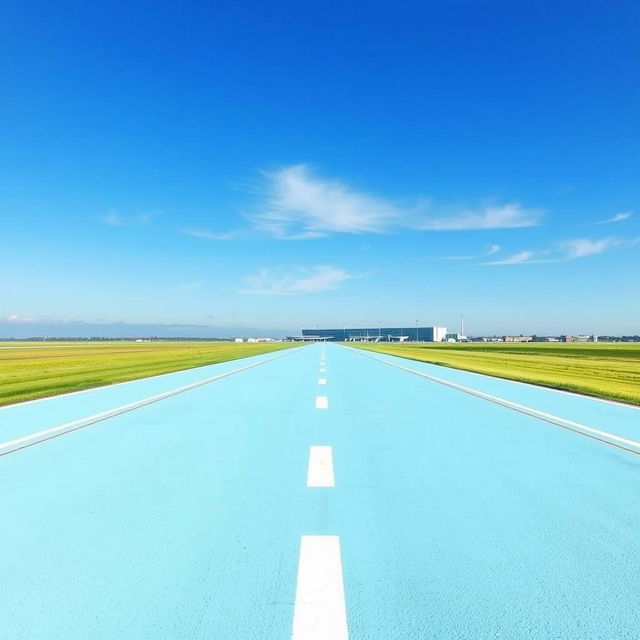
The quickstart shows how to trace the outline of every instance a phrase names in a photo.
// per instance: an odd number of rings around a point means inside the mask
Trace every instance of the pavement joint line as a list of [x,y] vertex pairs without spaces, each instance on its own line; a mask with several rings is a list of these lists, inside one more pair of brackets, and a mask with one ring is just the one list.
[[301,538],[294,613],[291,640],[349,640],[347,619],[339,535],[303,535]]
[[307,479],[307,487],[335,487],[335,482],[332,447],[327,445],[314,445],[309,447],[309,455]]
[[158,402],[164,399],[177,395],[230,376],[268,363],[286,356],[278,356],[239,368],[158,394],[95,414],[8,441],[0,443],[0,457],[40,443],[78,430]]
[[615,434],[551,414],[496,396],[447,380],[400,365],[362,354],[365,357],[390,367],[396,368],[404,371],[482,399],[540,420],[572,432],[598,441],[640,456],[640,442],[622,437]]

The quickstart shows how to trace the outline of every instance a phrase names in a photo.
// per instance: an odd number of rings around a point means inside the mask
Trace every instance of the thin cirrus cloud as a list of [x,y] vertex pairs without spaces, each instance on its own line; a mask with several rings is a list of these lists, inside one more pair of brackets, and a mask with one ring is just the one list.
[[[444,261],[463,261],[476,259],[483,256],[473,255],[451,255],[438,258],[435,260]],[[488,257],[497,253],[501,250],[501,246],[497,244],[491,244],[485,249],[484,257]]]
[[264,198],[262,212],[248,217],[256,229],[277,238],[294,239],[316,238],[338,233],[357,234],[379,234],[406,229],[429,231],[452,231],[528,227],[539,225],[543,211],[525,208],[515,203],[469,210],[448,210],[440,215],[434,214],[428,205],[418,204],[412,208],[402,207],[379,197],[357,191],[340,181],[320,178],[312,174],[308,166],[301,164],[287,167],[274,172],[263,173],[266,183],[262,191]]
[[601,253],[614,246],[618,245],[621,241],[616,238],[607,238],[598,240],[578,239],[565,241],[560,243],[561,250],[565,251],[565,259],[572,259],[584,257]]
[[21,323],[30,324],[38,322],[38,319],[30,316],[24,316],[16,314],[11,314],[1,319],[5,322],[10,323]]
[[100,218],[104,223],[110,226],[119,227],[123,226],[124,224],[122,217],[113,211],[109,211],[109,212]]
[[229,240],[235,237],[235,232],[213,232],[206,229],[183,229],[182,233],[189,236],[214,241],[222,241]]
[[368,234],[382,233],[401,224],[401,213],[391,204],[370,195],[354,191],[340,181],[324,180],[312,176],[306,165],[295,165],[273,172],[264,174],[266,181],[266,201],[263,206],[264,212],[250,217],[257,229],[277,238],[302,239],[322,237],[334,233]]
[[320,265],[308,268],[299,267],[291,271],[285,271],[281,269],[274,269],[262,268],[255,274],[245,278],[246,286],[239,292],[250,295],[289,296],[315,293],[338,289],[343,282],[358,277],[342,268],[328,265]]
[[105,224],[112,227],[120,227],[142,225],[146,225],[151,223],[155,217],[161,215],[161,212],[143,213],[132,216],[122,216],[113,210],[109,210],[105,215],[100,217],[100,220]]
[[509,265],[522,264],[532,262],[534,258],[537,255],[536,252],[528,250],[524,250],[500,260],[492,261],[483,264],[494,266]]
[[616,214],[610,218],[601,221],[596,224],[606,224],[620,222],[628,219],[632,216],[632,212],[622,212],[617,214]]
[[553,250],[544,250],[540,251],[524,250],[499,260],[485,262],[484,265],[495,266],[504,266],[522,264],[563,262],[599,254],[615,246],[622,244],[621,240],[617,238],[606,238],[595,240],[581,238],[558,242]]
[[479,210],[466,211],[443,217],[427,218],[416,223],[414,228],[421,230],[434,231],[452,231],[531,227],[539,224],[543,212],[533,209],[527,209],[518,204],[506,204],[508,205],[487,207]]

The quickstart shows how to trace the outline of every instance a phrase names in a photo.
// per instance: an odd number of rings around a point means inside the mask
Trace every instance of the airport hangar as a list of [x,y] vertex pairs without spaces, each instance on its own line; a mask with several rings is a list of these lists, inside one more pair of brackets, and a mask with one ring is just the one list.
[[438,342],[446,340],[446,327],[415,327],[409,328],[393,327],[325,329],[302,329],[302,337],[290,338],[309,342],[318,341],[343,342]]

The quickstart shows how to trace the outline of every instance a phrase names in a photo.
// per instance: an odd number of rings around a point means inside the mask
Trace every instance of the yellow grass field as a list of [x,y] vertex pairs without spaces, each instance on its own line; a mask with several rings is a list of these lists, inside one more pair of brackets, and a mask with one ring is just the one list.
[[561,389],[640,405],[640,343],[528,343],[524,344],[496,343],[348,343],[352,346],[426,362]]
[[66,342],[0,343],[0,405],[38,398],[151,376],[290,348],[298,345],[294,343],[168,342],[137,343],[133,342],[80,342]]

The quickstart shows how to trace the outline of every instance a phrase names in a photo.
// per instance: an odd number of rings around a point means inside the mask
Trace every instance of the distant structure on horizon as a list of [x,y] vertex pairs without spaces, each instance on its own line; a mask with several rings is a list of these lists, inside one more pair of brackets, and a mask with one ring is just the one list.
[[440,342],[445,341],[447,334],[447,328],[442,326],[422,327],[416,326],[411,328],[391,327],[380,327],[373,328],[311,329],[302,329],[302,337],[292,338],[307,341],[358,342]]
[[598,335],[584,335],[572,336],[568,335],[550,336],[522,335],[485,336],[479,336],[468,340],[472,342],[507,342],[512,343],[535,342],[561,342],[565,343],[578,342],[582,343],[587,342],[597,343],[599,339]]

